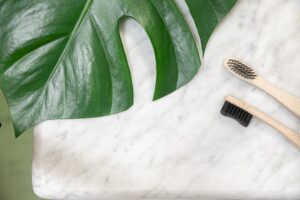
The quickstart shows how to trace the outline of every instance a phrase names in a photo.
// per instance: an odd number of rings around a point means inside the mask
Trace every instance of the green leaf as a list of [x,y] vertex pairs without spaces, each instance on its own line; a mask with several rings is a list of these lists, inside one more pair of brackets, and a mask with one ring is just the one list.
[[186,0],[186,2],[194,19],[197,29],[201,39],[202,51],[205,52],[208,41],[214,30],[219,23],[233,7],[237,1],[238,0]]
[[0,5],[0,86],[7,100],[17,136],[29,128],[46,120],[57,119],[87,118],[107,115],[127,110],[133,103],[133,93],[131,77],[126,57],[119,33],[119,25],[124,18],[128,17],[133,18],[142,25],[148,34],[155,52],[157,67],[156,84],[154,94],[155,100],[169,94],[190,81],[196,73],[200,65],[200,61],[197,49],[191,33],[185,21],[173,0],[19,0],[1,0]]

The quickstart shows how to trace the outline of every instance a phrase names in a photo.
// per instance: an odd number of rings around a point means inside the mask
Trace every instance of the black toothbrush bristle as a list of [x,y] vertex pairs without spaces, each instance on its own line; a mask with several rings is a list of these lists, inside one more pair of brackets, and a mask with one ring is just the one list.
[[230,117],[238,121],[242,126],[246,127],[250,124],[251,120],[253,117],[253,115],[237,106],[227,101],[226,100],[222,108],[221,113],[222,114],[225,116]]
[[257,75],[254,70],[249,67],[246,65],[238,61],[233,59],[229,59],[227,62],[227,66],[234,72],[245,79],[254,80],[257,76]]

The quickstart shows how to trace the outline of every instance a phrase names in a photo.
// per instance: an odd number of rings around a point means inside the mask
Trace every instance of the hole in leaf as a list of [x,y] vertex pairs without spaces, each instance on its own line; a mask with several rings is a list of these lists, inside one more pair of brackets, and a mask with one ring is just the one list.
[[119,20],[119,30],[123,46],[125,50],[126,56],[130,69],[134,92],[134,105],[143,104],[146,102],[152,101],[155,87],[156,73],[156,61],[153,47],[149,37],[145,30],[136,20],[125,16]]

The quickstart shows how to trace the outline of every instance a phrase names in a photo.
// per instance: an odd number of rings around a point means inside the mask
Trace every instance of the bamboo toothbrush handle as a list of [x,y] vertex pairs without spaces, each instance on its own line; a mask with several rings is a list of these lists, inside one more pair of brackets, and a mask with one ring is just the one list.
[[300,148],[300,135],[296,133],[279,122],[263,113],[259,111],[252,107],[249,107],[247,110],[256,117],[268,124],[277,130],[289,141],[297,147]]
[[293,144],[300,149],[300,135],[290,129],[286,127],[282,124],[269,116],[258,110],[252,106],[234,97],[228,96],[224,99],[227,101],[235,105],[251,114],[269,125],[279,131],[289,142]]
[[252,83],[272,96],[280,102],[290,110],[300,117],[300,100],[299,98],[288,93],[274,86],[264,79],[262,77],[258,76],[255,80],[252,81]]

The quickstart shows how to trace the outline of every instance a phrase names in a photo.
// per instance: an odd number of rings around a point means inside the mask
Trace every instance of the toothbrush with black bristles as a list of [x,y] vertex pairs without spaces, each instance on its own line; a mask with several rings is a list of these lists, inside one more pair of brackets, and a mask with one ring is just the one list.
[[230,58],[226,60],[224,64],[227,70],[239,78],[248,82],[252,84],[266,92],[272,96],[290,110],[300,117],[300,98],[299,98],[288,93],[274,86],[259,75],[251,68],[250,67],[235,59]]
[[295,132],[269,116],[258,110],[252,106],[234,97],[230,96],[226,96],[225,98],[225,102],[222,108],[221,113],[226,116],[230,117],[237,120],[240,124],[246,127],[249,125],[253,116],[261,120],[277,130],[283,135],[286,139],[297,147],[300,148],[300,135]]

